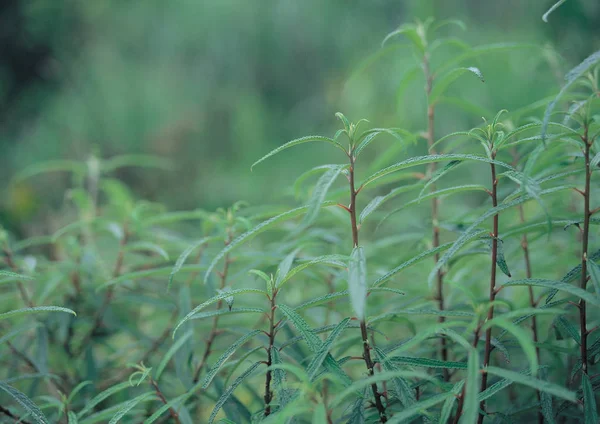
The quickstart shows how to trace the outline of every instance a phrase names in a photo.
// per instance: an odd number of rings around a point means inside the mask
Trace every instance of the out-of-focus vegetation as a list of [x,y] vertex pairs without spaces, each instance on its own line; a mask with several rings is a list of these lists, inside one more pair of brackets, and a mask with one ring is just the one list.
[[1,5],[5,62],[0,65],[2,177],[0,221],[0,422],[49,424],[138,423],[421,423],[488,424],[519,422],[597,424],[600,387],[600,254],[598,237],[600,138],[600,5],[596,1],[520,2],[443,1],[367,2],[118,1],[26,0]]

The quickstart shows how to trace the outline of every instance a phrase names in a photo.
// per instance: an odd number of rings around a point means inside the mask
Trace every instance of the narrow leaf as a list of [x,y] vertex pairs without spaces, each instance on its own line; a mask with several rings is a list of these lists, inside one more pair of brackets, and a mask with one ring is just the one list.
[[537,390],[546,392],[571,402],[576,402],[576,394],[561,386],[520,373],[500,368],[488,366],[485,370],[490,374],[495,375],[515,382],[516,383],[525,385]]
[[327,137],[319,136],[308,136],[300,138],[288,142],[281,146],[273,150],[252,164],[251,170],[258,164],[262,162],[270,157],[279,153],[284,150],[304,143],[317,141],[324,142],[331,144],[346,152],[343,146],[338,142],[333,139]]
[[60,312],[69,313],[75,316],[78,315],[72,310],[67,308],[55,306],[38,306],[36,307],[24,308],[10,311],[5,313],[0,314],[0,320],[7,319],[23,315],[45,312]]
[[42,424],[49,424],[48,420],[43,413],[35,403],[24,394],[15,388],[0,381],[0,388],[10,395],[14,399],[34,418],[37,423]]

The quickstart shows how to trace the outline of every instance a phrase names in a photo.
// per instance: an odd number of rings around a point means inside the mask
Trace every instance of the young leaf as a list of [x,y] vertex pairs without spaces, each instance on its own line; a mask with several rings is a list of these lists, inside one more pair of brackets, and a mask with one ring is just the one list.
[[327,137],[319,136],[306,136],[290,141],[279,147],[273,150],[252,164],[251,170],[258,164],[262,162],[270,157],[279,153],[282,151],[295,146],[309,142],[319,141],[328,143],[333,145],[340,149],[346,153],[346,151],[340,143],[333,139]]
[[260,361],[253,364],[248,368],[239,376],[236,379],[223,393],[216,403],[212,412],[209,418],[208,424],[212,424],[217,415],[219,411],[225,403],[233,393],[238,386],[243,383],[246,378],[253,373],[256,368],[263,363]]
[[517,383],[525,385],[540,391],[544,391],[553,395],[571,402],[576,402],[576,394],[561,386],[520,373],[496,367],[488,366],[485,371],[489,374],[495,375]]
[[348,283],[351,303],[355,314],[358,320],[364,320],[367,290],[366,281],[366,259],[363,248],[359,246],[354,248],[351,255],[348,268],[349,272]]
[[48,420],[43,413],[35,403],[24,394],[18,390],[11,386],[0,381],[0,388],[10,395],[14,399],[34,418],[37,423],[42,424],[49,424]]

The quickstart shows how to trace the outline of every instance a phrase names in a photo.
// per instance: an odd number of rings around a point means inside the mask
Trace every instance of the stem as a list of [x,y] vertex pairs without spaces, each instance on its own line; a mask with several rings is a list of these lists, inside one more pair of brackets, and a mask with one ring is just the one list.
[[[354,156],[352,151],[349,156],[350,160],[349,174],[350,196],[350,213],[353,244],[354,248],[358,247],[359,243],[358,236],[358,230],[356,216],[356,199],[357,191],[355,190],[354,175]],[[371,357],[366,322],[364,318],[363,318],[360,323],[361,332],[363,344],[363,358],[370,376],[374,376],[374,363]],[[381,423],[387,423],[387,418],[385,408],[382,401],[382,396],[378,389],[377,384],[373,383],[371,386],[379,416]]]
[[[587,262],[589,235],[589,230],[591,213],[590,208],[590,187],[592,171],[590,167],[590,152],[593,140],[589,140],[588,135],[588,126],[586,123],[582,139],[585,145],[584,155],[585,161],[585,179],[584,200],[584,218],[582,234],[581,273],[581,281],[580,285],[583,290],[586,290],[588,277],[587,274]],[[586,302],[581,299],[579,303],[580,319],[580,328],[581,336],[580,353],[582,365],[582,372],[588,375],[587,337],[589,333],[587,329],[586,316]]]
[[[157,383],[154,379],[150,378],[150,383],[154,389],[156,393],[156,394],[165,406],[168,402],[163,394],[159,388]],[[171,407],[169,407],[169,412],[171,416],[176,424],[180,424],[180,420],[177,412]]]
[[[197,384],[201,372],[205,365],[212,350],[212,346],[218,334],[218,326],[220,315],[213,316],[212,326],[207,340],[205,349],[201,360],[194,374],[193,382]],[[220,282],[219,287],[221,290],[225,287],[228,275],[229,267],[231,262],[229,253],[227,253],[224,259],[224,264],[223,271],[219,274],[220,278]],[[230,243],[233,237],[230,229],[229,228],[227,239],[224,246],[226,246]],[[219,300],[215,309],[220,310],[223,305],[223,300]]]
[[[427,142],[430,154],[437,154],[432,148],[435,141],[434,130],[435,106],[429,103],[429,99],[433,84],[433,76],[430,71],[429,54],[425,53],[423,60],[423,69],[426,81],[425,91],[428,99],[427,118]],[[435,197],[431,199],[432,234],[432,246],[434,249],[440,246],[440,229],[438,223],[439,198]],[[443,288],[444,276],[443,270],[439,269],[436,275],[436,291],[434,299],[438,302],[438,307],[441,312],[445,309]],[[440,340],[440,355],[443,361],[448,361],[447,339],[443,336]],[[427,174],[431,176],[436,170],[437,166],[437,162],[433,162],[428,165]],[[448,368],[444,368],[443,373],[444,381],[448,381],[450,376]],[[435,253],[434,258],[435,265],[440,261],[440,253]],[[441,315],[437,318],[439,323],[445,322],[445,317]],[[431,184],[430,191],[433,192],[436,190],[435,184]]]
[[[529,252],[527,235],[523,234],[521,242],[521,246],[523,251],[527,279],[532,279],[532,272]],[[536,345],[535,347],[537,360],[540,362],[540,350],[538,344],[538,331],[536,314],[532,316],[531,326],[533,341]],[[528,286],[530,305],[533,309],[537,306],[537,302],[535,299],[534,292],[532,286]],[[524,224],[526,222],[524,210],[522,203],[519,206],[520,221]],[[544,417],[540,409],[538,412],[538,424],[543,424],[544,420]],[[536,390],[536,395],[539,402],[541,402],[541,394],[539,390]]]
[[[499,221],[499,214],[493,216],[492,249],[489,298],[490,304],[486,321],[492,321],[494,310],[493,304],[496,296],[496,278],[497,264]],[[483,368],[487,367],[490,361],[491,349],[492,328],[490,326],[486,331]],[[492,194],[492,201],[493,207],[497,207],[498,203],[497,188],[498,181],[497,181],[495,164],[491,163]],[[483,373],[482,376],[480,392],[483,392],[487,386],[487,373]],[[478,424],[482,424],[484,416],[480,414],[478,418]],[[480,409],[485,411],[485,401],[480,402]],[[496,154],[492,149],[492,159],[495,159]]]
[[[269,345],[267,351],[267,367],[272,366],[272,351],[274,347],[274,343],[276,331],[275,317],[276,303],[275,303],[277,292],[275,289],[270,300],[271,310],[269,321],[269,331],[268,335],[269,339]],[[268,370],[266,375],[265,386],[265,393],[264,398],[265,406],[264,417],[271,415],[271,402],[273,398],[273,393],[271,389],[272,371]]]

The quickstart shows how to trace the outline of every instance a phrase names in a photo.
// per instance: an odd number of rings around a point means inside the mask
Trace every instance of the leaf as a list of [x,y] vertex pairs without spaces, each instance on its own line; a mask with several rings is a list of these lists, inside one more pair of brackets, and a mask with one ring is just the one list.
[[334,342],[341,333],[346,327],[350,320],[350,318],[346,318],[337,325],[327,338],[321,347],[307,367],[307,373],[310,381],[314,381],[320,368],[328,354]]
[[[296,313],[293,309],[286,305],[279,305],[278,308],[302,335],[309,348],[314,354],[321,350],[323,343],[321,340],[299,314]],[[345,386],[349,386],[352,382],[345,372],[341,368],[337,361],[328,353],[324,361],[324,365],[327,370],[340,378]]]
[[342,261],[347,260],[347,256],[339,255],[324,255],[312,259],[297,266],[292,269],[284,276],[276,287],[280,288],[287,282],[297,274],[310,266],[322,264],[336,267],[341,268],[346,268],[346,263]]
[[[497,242],[496,259],[496,264],[507,277],[512,277],[505,258],[504,254],[504,250],[503,246],[504,242],[501,238],[496,238]],[[493,242],[494,238],[488,236],[483,239],[491,250],[493,246]]]
[[123,382],[110,387],[94,397],[90,401],[86,402],[85,406],[77,415],[78,419],[80,419],[87,413],[93,410],[95,406],[106,399],[110,396],[118,392],[131,387],[129,382]]
[[366,278],[366,258],[362,247],[355,247],[352,252],[348,267],[348,284],[351,303],[354,312],[359,321],[363,321],[365,317],[365,311],[367,291]]
[[143,250],[152,252],[157,254],[162,257],[165,261],[169,261],[169,256],[166,250],[159,245],[155,243],[147,242],[140,241],[140,242],[131,243],[126,246],[125,250],[129,252],[130,251],[136,251]]
[[260,361],[254,363],[248,368],[239,376],[236,379],[223,393],[216,403],[212,412],[209,418],[208,424],[212,424],[218,413],[221,408],[229,398],[235,390],[248,376],[252,374],[256,368],[263,363]]
[[173,163],[169,160],[158,156],[139,154],[127,154],[125,155],[121,155],[102,161],[101,168],[103,172],[107,173],[123,167],[135,167],[156,168],[166,170],[173,170]]
[[439,99],[445,92],[451,84],[461,76],[466,73],[470,73],[475,75],[481,82],[485,82],[483,75],[480,70],[476,67],[462,67],[453,70],[444,75],[440,77],[435,79],[434,84],[429,97],[429,104],[432,105],[436,103]]
[[413,366],[432,368],[457,369],[467,369],[467,363],[463,362],[445,361],[431,358],[419,357],[394,356],[389,358],[390,361],[397,363],[405,364]]
[[581,345],[581,340],[579,332],[577,328],[562,316],[558,316],[554,321],[555,325],[561,329],[565,333],[571,336],[572,339],[575,340],[578,345]]
[[34,418],[37,423],[42,424],[49,424],[48,420],[43,413],[35,403],[24,394],[15,388],[0,381],[0,388],[6,392],[14,399]]
[[561,291],[563,291],[580,298],[593,305],[600,306],[600,297],[586,291],[576,286],[564,282],[544,279],[524,279],[522,280],[514,280],[503,284],[502,287],[519,286],[533,286],[544,287]]
[[[416,398],[413,390],[405,379],[399,376],[397,376],[391,379],[397,394],[398,398],[404,407],[408,407],[416,402]],[[387,356],[384,351],[375,346],[375,350],[379,361],[386,372],[397,372],[401,370],[392,362],[395,358]]]
[[346,151],[340,143],[333,139],[327,137],[319,136],[305,136],[288,142],[270,152],[252,164],[251,170],[258,164],[262,162],[268,158],[277,154],[284,150],[304,143],[317,141],[324,142],[331,144],[337,147],[346,153]]
[[167,292],[170,290],[174,277],[181,269],[187,259],[192,252],[203,245],[208,243],[219,239],[219,237],[205,237],[195,242],[186,248],[178,258],[170,274],[168,283]]
[[406,422],[411,418],[417,415],[421,415],[428,409],[446,400],[450,397],[454,398],[454,394],[451,392],[444,393],[438,394],[418,402],[407,408],[405,408],[401,411],[395,413],[393,417],[386,422],[389,424],[402,424]]
[[196,307],[185,316],[177,325],[173,331],[173,337],[174,337],[178,329],[186,322],[194,317],[194,315],[207,306],[230,297],[236,296],[240,294],[251,293],[261,294],[266,295],[266,292],[262,290],[249,288],[245,288],[241,289],[235,289],[225,292],[223,292],[214,296],[203,303]]
[[157,420],[163,414],[173,407],[189,398],[191,396],[187,393],[186,393],[172,399],[158,409],[149,417],[144,421],[144,424],[151,424]]
[[501,377],[519,384],[525,385],[534,389],[552,394],[552,395],[566,400],[572,402],[577,402],[576,394],[561,386],[520,373],[496,367],[488,366],[486,369],[487,373]]
[[419,194],[419,200],[429,187],[444,176],[450,172],[458,167],[463,162],[459,160],[451,161],[442,168],[437,170],[431,175],[429,179],[424,186]]
[[584,419],[585,424],[597,424],[599,421],[594,391],[589,377],[587,373],[582,373],[582,384],[584,399]]
[[172,345],[162,359],[156,370],[154,376],[154,380],[159,381],[163,371],[172,357],[183,344],[193,335],[193,331],[189,330]]
[[550,9],[546,11],[542,17],[542,20],[547,23],[548,21],[548,16],[559,7],[568,0],[560,0],[554,4]]
[[68,411],[67,416],[68,420],[68,424],[78,424],[78,420],[76,414],[72,411]]
[[299,250],[300,249],[295,249],[282,260],[278,267],[275,278],[275,287],[279,287],[281,281],[289,272],[291,268],[295,258]]
[[518,341],[529,361],[531,370],[531,374],[536,375],[538,368],[538,361],[535,346],[532,341],[531,336],[529,332],[500,316],[486,322],[482,327],[482,331],[495,326],[502,328],[511,333]]
[[479,403],[478,396],[480,391],[479,362],[479,353],[475,348],[469,350],[468,363],[465,398],[463,409],[463,422],[468,423],[472,423],[476,422],[479,415]]
[[431,155],[414,157],[387,167],[376,172],[370,176],[362,183],[361,188],[391,173],[404,169],[425,164],[446,161],[454,161],[459,160],[470,161],[474,161],[486,163],[491,163],[509,169],[514,170],[514,168],[506,163],[490,159],[485,157],[467,154],[443,154],[441,155]]
[[0,314],[0,320],[12,318],[18,316],[37,313],[46,312],[60,312],[69,313],[75,316],[78,315],[72,310],[67,308],[55,306],[38,306],[36,307],[24,308],[10,311],[5,313]]
[[223,308],[217,310],[198,313],[191,317],[192,320],[208,318],[217,316],[235,314],[254,313],[258,313],[260,314],[265,313],[265,310],[258,308],[233,308],[231,309]]
[[228,349],[221,355],[217,361],[204,377],[200,386],[204,389],[208,388],[208,387],[218,372],[225,363],[233,354],[240,347],[253,337],[261,332],[261,330],[254,330],[249,332],[241,337],[228,347]]
[[86,174],[87,168],[85,164],[77,161],[65,160],[55,160],[53,161],[47,161],[29,166],[18,173],[12,178],[11,184],[22,181],[23,180],[43,173],[52,172],[71,172],[81,178]]
[[112,418],[109,422],[109,424],[115,424],[119,422],[126,414],[138,404],[150,398],[155,396],[155,391],[150,391],[136,397],[130,400],[123,405]]
[[374,197],[363,209],[359,217],[359,223],[362,224],[366,218],[382,205],[384,203],[401,194],[415,189],[422,186],[422,183],[417,183],[417,184],[401,186],[394,189],[390,191],[387,195]]
[[[280,408],[284,408],[287,404],[291,402],[292,398],[290,394],[290,390],[287,388],[286,371],[280,368],[278,368],[273,370],[273,380],[276,397],[279,402]],[[271,352],[273,365],[281,365],[282,363],[278,349],[274,348]]]
[[389,134],[397,140],[401,142],[403,141],[402,137],[398,134],[401,132],[407,135],[411,139],[411,134],[406,131],[396,128],[392,129],[380,128],[376,128],[364,132],[359,138],[359,142],[358,146],[354,150],[354,155],[355,159],[358,158],[363,149],[367,147],[378,135],[383,134]]
[[34,280],[34,278],[32,277],[21,274],[16,273],[9,271],[4,270],[0,270],[0,277],[5,277],[17,279],[30,280]]
[[337,165],[339,166],[327,170],[319,179],[314,189],[308,205],[308,209],[300,228],[305,228],[312,224],[316,219],[329,189],[345,167],[344,165]]
[[[167,267],[162,267],[126,273],[118,277],[108,281],[96,287],[96,292],[97,292],[107,287],[121,283],[126,281],[130,281],[144,278],[144,279],[164,276],[169,275],[172,271],[172,266],[165,266]],[[178,272],[197,272],[206,268],[204,265],[183,265]]]
[[545,111],[542,123],[541,135],[544,142],[546,138],[547,130],[552,112],[556,104],[563,94],[567,92],[573,83],[589,69],[595,64],[600,61],[600,49],[589,56],[578,65],[568,72],[565,77],[565,83],[558,94],[553,101],[549,103]]
[[[302,214],[308,210],[311,206],[303,206],[283,213],[269,219],[259,224],[255,227],[239,236],[230,243],[222,250],[217,254],[207,269],[204,279],[205,284],[208,280],[210,274],[219,260],[232,250],[242,243],[249,240],[264,231],[270,226],[286,220],[293,218]],[[321,205],[324,207],[334,205],[336,202],[325,202]]]
[[592,260],[588,260],[589,273],[597,296],[600,296],[600,268],[597,263]]
[[445,400],[441,410],[439,424],[447,424],[450,418],[454,404],[461,392],[465,381],[460,381],[453,385],[451,392],[454,395],[449,397]]

